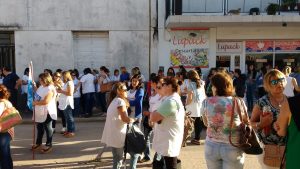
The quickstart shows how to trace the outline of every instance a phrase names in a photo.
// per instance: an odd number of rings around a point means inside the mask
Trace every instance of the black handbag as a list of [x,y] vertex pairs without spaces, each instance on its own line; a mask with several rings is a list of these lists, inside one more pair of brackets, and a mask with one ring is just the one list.
[[128,124],[127,126],[127,130],[125,144],[126,144],[125,146],[126,152],[141,153],[146,149],[146,144],[145,140],[144,135],[138,127],[137,125],[133,124]]
[[[244,105],[237,104],[237,102],[236,98],[233,98],[233,102],[231,118],[230,125],[229,141],[232,146],[239,148],[247,154],[258,155],[263,153],[263,148],[260,146],[259,141],[259,140],[256,133],[252,128],[249,121],[248,113],[247,113],[245,108]],[[239,144],[237,145],[233,144],[231,138],[232,133],[232,129],[234,114],[235,106],[236,104],[238,114],[240,119],[241,123],[238,127],[238,129],[240,133]],[[243,109],[243,111],[247,118],[248,124],[245,123],[242,117],[240,107],[244,108]]]

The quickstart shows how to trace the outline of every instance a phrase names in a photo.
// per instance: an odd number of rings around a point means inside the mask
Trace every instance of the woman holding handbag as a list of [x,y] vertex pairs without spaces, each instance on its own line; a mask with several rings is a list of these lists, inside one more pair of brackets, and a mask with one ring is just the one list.
[[[120,82],[119,82],[114,85],[112,90],[110,94],[109,101],[110,102],[109,106],[107,110],[107,115],[105,124],[102,136],[101,142],[106,144],[108,147],[112,147],[113,161],[113,169],[120,169],[122,165],[122,161],[124,149],[126,132],[127,128],[127,123],[133,123],[134,119],[130,118],[128,115],[127,110],[129,106],[129,104],[127,100],[127,89],[125,84]],[[137,166],[131,164],[130,169],[134,168]]]
[[187,96],[186,111],[191,113],[191,115],[190,115],[194,120],[194,137],[191,141],[192,144],[200,145],[200,136],[202,129],[204,126],[200,112],[202,104],[202,102],[206,97],[204,86],[205,82],[201,80],[196,70],[190,70],[187,75],[187,76],[189,80],[189,85],[187,88],[187,92],[188,90]]
[[262,142],[264,149],[263,155],[258,155],[258,159],[263,169],[267,169],[278,168],[280,164],[280,154],[283,154],[284,151],[285,137],[279,136],[272,126],[277,119],[279,114],[279,110],[283,103],[286,99],[286,97],[283,93],[286,83],[284,74],[278,70],[272,68],[264,77],[263,84],[267,94],[258,100],[253,109],[251,119],[251,124],[253,128],[257,130],[258,135]]
[[[13,163],[10,150],[10,141],[13,139],[14,135],[13,127],[6,132],[2,133],[1,131],[0,136],[0,168],[7,169],[13,169]],[[6,109],[12,107],[12,105],[8,99],[10,96],[10,94],[6,87],[4,85],[0,84],[0,119],[2,114],[5,110]]]
[[[211,77],[210,81],[212,86],[213,97],[208,97],[203,103],[201,110],[203,117],[203,121],[207,128],[207,134],[205,144],[205,157],[208,169],[224,169],[228,168],[237,169],[242,169],[244,166],[244,161],[245,159],[244,152],[240,149],[231,145],[232,141],[235,145],[239,144],[239,138],[240,134],[238,126],[242,123],[239,116],[233,116],[233,112],[236,112],[237,108],[233,109],[234,105],[237,107],[245,106],[245,102],[241,99],[234,99],[235,93],[231,77],[226,73],[217,73]],[[245,112],[241,112],[241,115],[244,122],[249,122],[248,116]],[[231,131],[236,131],[231,133],[231,141],[229,139]],[[231,127],[231,120],[233,121],[233,125]]]

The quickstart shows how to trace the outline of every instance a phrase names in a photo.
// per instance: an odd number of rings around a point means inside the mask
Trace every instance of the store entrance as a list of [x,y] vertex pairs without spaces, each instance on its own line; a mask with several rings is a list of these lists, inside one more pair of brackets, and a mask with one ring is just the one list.
[[234,69],[241,69],[240,66],[241,65],[240,62],[241,55],[239,54],[233,54],[227,55],[229,54],[225,55],[219,54],[218,56],[217,54],[216,61],[216,67],[223,67],[227,69],[229,71],[234,71]]
[[269,66],[273,67],[273,54],[271,53],[261,53],[257,54],[247,54],[246,57],[246,69],[247,69],[249,65],[254,65],[254,66],[256,70],[260,70],[263,66],[269,65]]
[[275,67],[279,69],[280,70],[282,70],[284,66],[289,66],[293,68],[297,67],[295,66],[300,66],[300,53],[278,53],[276,54],[275,55]]

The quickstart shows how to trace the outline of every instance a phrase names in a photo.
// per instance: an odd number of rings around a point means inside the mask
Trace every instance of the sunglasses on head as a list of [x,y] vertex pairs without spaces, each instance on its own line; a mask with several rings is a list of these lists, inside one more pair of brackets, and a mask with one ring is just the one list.
[[281,83],[285,81],[285,78],[279,78],[277,79],[272,80],[271,79],[270,84],[274,86],[278,84],[280,81]]

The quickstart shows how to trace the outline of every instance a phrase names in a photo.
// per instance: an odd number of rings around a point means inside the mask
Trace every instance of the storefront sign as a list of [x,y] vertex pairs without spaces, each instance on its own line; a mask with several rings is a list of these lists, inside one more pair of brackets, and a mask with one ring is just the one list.
[[294,62],[296,60],[294,59],[283,59],[283,62]]
[[262,63],[266,63],[267,61],[267,59],[256,59],[256,62]]
[[171,65],[173,66],[177,66],[182,65],[191,67],[192,66],[208,67],[208,59],[207,59],[209,44],[209,40],[208,31],[204,31],[198,30],[200,31],[172,31],[171,34],[172,38],[171,39],[171,49],[170,53]]
[[242,42],[217,42],[217,53],[241,53],[242,51]]
[[273,52],[274,41],[268,40],[263,40],[259,41],[255,40],[257,41],[246,41],[246,52]]
[[278,51],[287,52],[298,51],[299,53],[300,49],[300,40],[296,41],[298,40],[295,41],[291,40],[283,40],[281,41],[275,41],[275,50]]

